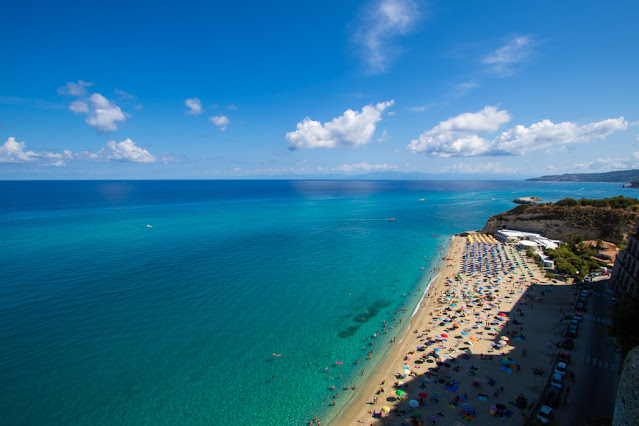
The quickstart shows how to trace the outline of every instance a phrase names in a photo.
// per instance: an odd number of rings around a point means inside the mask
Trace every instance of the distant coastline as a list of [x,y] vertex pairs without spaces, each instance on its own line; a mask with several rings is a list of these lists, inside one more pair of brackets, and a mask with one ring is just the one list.
[[553,182],[584,182],[617,183],[631,183],[639,181],[639,169],[633,169],[631,170],[614,171],[603,173],[580,173],[556,175],[547,175],[535,178],[525,179],[528,181]]

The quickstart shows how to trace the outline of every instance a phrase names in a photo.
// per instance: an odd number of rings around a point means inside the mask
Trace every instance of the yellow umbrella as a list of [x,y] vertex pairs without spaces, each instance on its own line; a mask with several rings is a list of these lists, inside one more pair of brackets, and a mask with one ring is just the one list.
[[386,413],[390,412],[390,408],[387,406],[383,406],[381,410],[382,412]]

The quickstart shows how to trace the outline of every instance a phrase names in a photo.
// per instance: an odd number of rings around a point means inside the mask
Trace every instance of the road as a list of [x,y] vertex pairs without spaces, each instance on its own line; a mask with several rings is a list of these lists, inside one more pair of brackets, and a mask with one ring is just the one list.
[[607,315],[610,307],[611,296],[606,293],[608,286],[608,280],[603,277],[593,283],[594,289],[587,302],[588,311],[584,313],[575,342],[575,348],[572,352],[568,371],[574,373],[575,381],[567,380],[564,387],[570,388],[567,398],[567,404],[563,403],[567,388],[562,393],[562,403],[556,411],[556,418],[561,425],[584,425],[588,419],[595,417],[612,417],[617,386],[617,373],[620,367],[619,362],[619,357],[614,348],[613,339],[608,336],[608,327],[611,322]]

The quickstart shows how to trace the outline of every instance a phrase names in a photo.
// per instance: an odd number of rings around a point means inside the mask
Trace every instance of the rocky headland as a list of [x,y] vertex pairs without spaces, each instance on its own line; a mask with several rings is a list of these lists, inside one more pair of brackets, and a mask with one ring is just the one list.
[[[494,234],[498,229],[510,229],[522,231],[539,233],[551,239],[568,240],[569,234],[582,235],[586,239],[600,239],[618,244],[626,241],[628,236],[634,232],[639,218],[639,200],[632,198],[616,197],[611,199],[597,200],[580,200],[566,199],[558,202],[534,205],[523,204],[503,213],[491,217],[481,232]],[[614,202],[606,203],[606,200],[621,200],[621,204]],[[589,205],[589,201],[599,205]]]

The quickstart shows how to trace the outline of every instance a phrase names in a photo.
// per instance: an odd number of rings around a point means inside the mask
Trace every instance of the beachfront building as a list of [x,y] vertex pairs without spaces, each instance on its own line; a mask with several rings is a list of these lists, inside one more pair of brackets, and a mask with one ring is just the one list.
[[495,235],[496,239],[505,243],[512,243],[526,249],[531,248],[536,251],[542,251],[545,249],[555,249],[559,247],[560,241],[551,239],[544,237],[540,234],[520,231],[513,230],[501,229]]
[[611,282],[614,289],[618,292],[624,292],[629,293],[634,292],[637,288],[639,277],[639,223],[634,234],[629,237],[629,241],[626,249],[619,252],[616,258],[612,274]]

